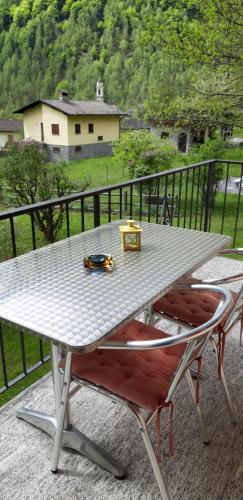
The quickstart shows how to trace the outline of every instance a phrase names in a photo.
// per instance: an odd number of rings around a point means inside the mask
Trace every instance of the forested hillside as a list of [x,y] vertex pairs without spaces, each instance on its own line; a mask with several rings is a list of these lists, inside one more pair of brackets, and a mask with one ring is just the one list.
[[100,76],[105,83],[105,102],[115,103],[126,110],[146,103],[147,110],[155,117],[176,116],[188,123],[202,123],[211,126],[229,117],[243,106],[242,75],[243,49],[243,15],[242,0],[152,0],[0,0],[0,116],[9,117],[15,109],[37,98],[52,98],[56,96],[59,88],[67,87],[73,99],[94,99],[96,81]]
[[[0,0],[0,81],[1,85],[0,98],[0,112],[2,116],[9,116],[15,108],[39,97],[54,97],[58,85],[64,81],[74,99],[93,99],[95,94],[95,84],[99,76],[105,81],[105,98],[107,102],[115,103],[126,109],[143,102],[149,91],[160,83],[175,86],[185,85],[184,77],[181,82],[182,65],[169,59],[158,49],[149,49],[143,42],[145,24],[149,16],[155,16],[157,11],[163,9],[160,2],[149,0],[14,0]],[[164,1],[165,11],[172,2]]]

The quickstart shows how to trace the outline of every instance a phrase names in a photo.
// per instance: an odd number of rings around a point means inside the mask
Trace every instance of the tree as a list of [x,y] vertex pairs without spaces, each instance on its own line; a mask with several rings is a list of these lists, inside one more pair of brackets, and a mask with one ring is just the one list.
[[[117,161],[121,164],[123,168],[128,168],[130,178],[136,178],[145,176],[162,171],[170,167],[172,160],[176,153],[175,149],[167,142],[159,140],[154,135],[147,131],[134,131],[132,132],[123,133],[120,140],[114,146],[114,154]],[[149,182],[144,182],[143,187],[145,192],[156,192],[157,188],[157,183]]]
[[[235,104],[239,105],[243,98],[242,85],[243,39],[243,9],[242,0],[174,0],[165,12],[163,9],[165,0],[159,0],[157,16],[148,15],[146,34],[144,38],[146,44],[158,47],[160,51],[176,55],[191,65],[203,65],[204,69],[210,67],[215,75],[220,68],[220,74],[224,74],[229,83],[231,96],[235,98]],[[228,98],[228,91],[224,92],[219,91],[219,96]]]
[[55,89],[54,97],[57,98],[58,98],[59,94],[59,92],[65,90],[65,91],[69,91],[70,86],[68,81],[66,80],[62,80],[64,81],[59,82]]
[[[208,187],[207,188],[208,177],[201,173],[197,169],[189,174],[192,180],[196,186],[201,188],[201,194],[205,204],[207,195],[208,199],[209,206],[213,207],[215,202],[216,195],[218,191],[220,182],[223,178],[225,173],[225,169],[224,164],[217,163],[213,166],[212,170],[211,189],[209,193],[207,193]],[[218,159],[223,157],[225,150],[225,145],[223,141],[218,137],[211,140],[208,140],[203,144],[193,146],[190,150],[189,154],[184,157],[184,163],[188,165],[201,162],[207,160]]]
[[[0,0],[0,79],[1,83],[0,106],[0,115],[7,117],[16,109],[33,100],[54,97],[58,82],[69,82],[69,92],[73,99],[94,99],[96,82],[99,76],[104,80],[106,102],[115,103],[123,109],[129,109],[143,103],[148,96],[152,97],[159,88],[160,101],[170,104],[170,98],[187,96],[196,84],[190,77],[201,69],[206,73],[203,81],[207,81],[209,72],[216,77],[218,82],[229,81],[226,86],[217,85],[217,93],[220,100],[229,102],[230,96],[234,96],[233,106],[235,110],[242,99],[242,0],[124,0]],[[198,94],[205,91],[198,81],[197,88]],[[208,100],[208,88],[204,98]]]
[[[54,198],[58,198],[77,190],[77,187],[65,176],[64,171],[63,164],[57,164],[55,165],[47,163],[45,154],[40,144],[29,141],[24,141],[17,146],[13,145],[9,150],[8,155],[1,164],[0,175],[5,185],[9,187],[15,196],[16,204],[19,206],[27,205]],[[65,209],[64,205],[58,205],[53,210],[45,209],[40,209],[34,212],[34,216],[35,222],[38,228],[43,234],[46,241],[50,242],[54,241],[59,230],[61,229],[64,217]],[[82,186],[78,191],[82,191],[86,186]]]
[[235,95],[232,96],[231,82],[220,67],[214,74],[207,66],[201,70],[197,70],[191,78],[186,91],[179,92],[175,90],[174,94],[169,94],[163,86],[158,86],[155,90],[151,92],[148,98],[145,102],[145,111],[147,116],[152,116],[163,123],[164,120],[172,118],[174,120],[177,127],[188,129],[200,137],[204,135],[211,139],[217,136],[216,132],[220,129],[223,136],[223,130],[232,130],[233,125],[241,126],[242,120],[242,111],[236,107]]

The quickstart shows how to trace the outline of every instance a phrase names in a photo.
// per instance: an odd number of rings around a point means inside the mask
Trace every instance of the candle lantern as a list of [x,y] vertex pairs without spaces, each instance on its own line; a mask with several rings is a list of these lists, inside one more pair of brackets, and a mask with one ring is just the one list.
[[128,220],[127,222],[127,226],[120,226],[120,229],[122,245],[123,251],[137,251],[141,250],[141,234],[142,230],[140,226],[134,224],[134,220]]

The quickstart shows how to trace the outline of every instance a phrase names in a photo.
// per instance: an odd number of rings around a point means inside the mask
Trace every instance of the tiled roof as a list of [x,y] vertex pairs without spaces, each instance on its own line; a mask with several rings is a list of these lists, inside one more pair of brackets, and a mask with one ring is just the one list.
[[150,129],[150,126],[143,121],[143,120],[131,118],[126,118],[122,121],[121,126],[121,128],[125,130],[135,130],[146,129]]
[[0,119],[0,132],[16,132],[20,131],[23,127],[23,122],[20,120],[14,120],[8,119],[10,120],[4,119]]
[[107,104],[103,102],[93,101],[74,101],[70,100],[66,101],[58,100],[54,100],[40,99],[26,106],[15,111],[15,113],[22,113],[28,109],[32,108],[41,103],[45,104],[49,106],[62,112],[67,115],[126,115],[123,111],[119,110],[116,105]]

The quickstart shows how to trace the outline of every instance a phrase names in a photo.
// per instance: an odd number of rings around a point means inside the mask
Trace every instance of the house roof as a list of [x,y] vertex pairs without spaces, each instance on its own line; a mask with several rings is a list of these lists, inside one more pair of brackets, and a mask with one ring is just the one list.
[[150,129],[150,126],[143,121],[143,120],[131,118],[125,118],[122,122],[121,126],[123,130],[135,130],[146,129]]
[[21,120],[1,119],[0,120],[0,132],[16,132],[20,131],[23,127],[23,123]]
[[177,118],[175,117],[169,117],[165,119],[161,120],[155,118],[150,117],[149,119],[148,117],[148,123],[153,126],[160,126],[158,127],[165,126],[172,127],[176,125],[177,121]]
[[67,100],[69,101],[56,100],[40,99],[29,104],[15,111],[15,113],[21,113],[42,103],[47,105],[57,110],[62,112],[67,115],[73,116],[78,115],[123,115],[127,114],[118,109],[116,105],[107,104],[103,102],[93,101],[79,101]]

